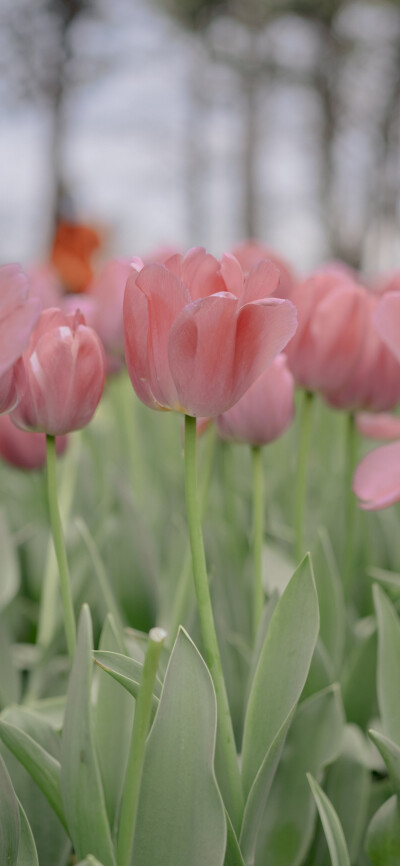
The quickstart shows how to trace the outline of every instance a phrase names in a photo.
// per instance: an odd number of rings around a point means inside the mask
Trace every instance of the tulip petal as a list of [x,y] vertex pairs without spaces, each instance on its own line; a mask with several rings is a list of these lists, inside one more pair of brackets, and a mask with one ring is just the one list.
[[219,414],[231,405],[232,380],[235,346],[235,321],[237,309],[237,298],[229,293],[220,293],[194,302],[186,307],[178,317],[171,330],[169,342],[169,365],[176,387],[181,408],[187,414],[197,416],[214,416]]
[[398,360],[400,362],[400,292],[393,291],[383,296],[375,311],[373,318],[378,333]]
[[356,285],[349,282],[338,287],[319,304],[312,319],[311,334],[315,341],[315,349],[314,362],[316,368],[323,370],[323,381],[321,385],[325,391],[336,390],[340,389],[359,362],[363,346],[365,332],[368,325],[369,306],[365,291]]
[[365,510],[380,510],[400,501],[400,442],[395,442],[372,451],[364,458],[356,469],[353,481],[353,491],[360,500],[360,507]]
[[125,356],[128,372],[136,393],[141,401],[149,407],[155,409],[160,408],[151,390],[147,348],[149,323],[147,298],[136,284],[136,275],[132,275],[128,280],[125,291],[123,309]]
[[233,391],[230,405],[236,402],[268,366],[276,355],[281,352],[295,332],[297,324],[297,312],[295,307],[290,301],[273,298],[268,298],[261,301],[255,301],[244,306],[240,310],[237,323],[235,353]]
[[196,247],[188,251],[182,261],[182,281],[188,290],[193,301],[225,290],[225,285],[220,273],[220,264],[215,257],[207,253],[203,247]]
[[262,260],[251,269],[245,282],[244,290],[242,298],[242,305],[255,301],[270,297],[278,289],[280,278],[279,270],[273,262],[269,260]]
[[357,429],[363,436],[374,439],[390,440],[393,439],[400,439],[400,417],[392,415],[388,413],[377,413],[361,412],[356,415],[356,423]]
[[243,294],[243,272],[240,264],[233,254],[223,254],[221,261],[221,273],[227,290],[233,294],[239,299],[241,299]]

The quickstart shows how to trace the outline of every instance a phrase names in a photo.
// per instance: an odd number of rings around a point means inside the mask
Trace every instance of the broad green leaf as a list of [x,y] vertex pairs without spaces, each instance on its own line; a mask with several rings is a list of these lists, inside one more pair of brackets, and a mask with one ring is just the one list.
[[170,659],[156,716],[147,742],[133,851],[132,866],[153,866],[158,863],[169,866],[223,866],[226,841],[226,819],[221,797],[216,784],[213,766],[216,731],[216,701],[210,674],[198,651],[184,630],[180,629]]
[[3,761],[0,756],[0,863],[5,866],[17,866],[18,851],[20,836],[20,820],[18,802],[11,781],[9,774]]
[[93,852],[104,862],[104,866],[115,866],[115,860],[98,762],[95,750],[92,726],[91,703],[92,666],[92,627],[89,608],[84,604],[80,617],[74,662],[69,682],[62,740],[61,765],[61,790],[65,814],[70,835],[78,857],[82,858]]
[[380,587],[375,584],[373,591],[378,623],[378,650],[377,683],[378,701],[384,732],[391,740],[400,745],[400,622],[394,607]]
[[2,712],[0,719],[10,725],[22,731],[30,737],[54,758],[59,762],[61,757],[61,741],[59,735],[46,719],[32,711],[25,705],[21,706],[11,706]]
[[322,769],[336,758],[341,748],[344,723],[343,709],[338,686],[332,686],[310,697],[299,705],[287,736],[285,747],[273,782],[257,840],[255,866],[263,866],[267,861],[277,866],[300,866],[311,842],[315,818],[315,805],[306,778],[307,771],[320,777]]
[[383,804],[373,817],[368,829],[366,841],[366,850],[369,858],[373,866],[397,866],[400,862],[400,818],[397,798],[395,794]]
[[[371,790],[371,747],[363,734],[357,726],[348,724],[345,728],[343,747],[340,755],[328,768],[324,783],[324,790],[336,811],[344,833],[349,854],[352,864],[358,862],[367,824]],[[326,866],[328,853],[325,834],[321,826],[317,830],[313,850],[312,866]]]
[[1,557],[0,576],[0,610],[3,610],[14,597],[18,591],[20,580],[18,561],[13,541],[12,540],[4,511],[0,511],[0,549],[2,553]]
[[400,747],[382,734],[373,730],[369,730],[369,736],[378,749],[386,765],[392,784],[394,792],[398,797],[400,802]]
[[[98,669],[98,682],[97,697],[94,715],[94,729],[97,752],[103,785],[108,817],[112,831],[119,808],[125,775],[131,735],[134,706],[131,696],[110,676],[104,670]],[[106,619],[100,641],[100,650],[122,652],[121,640],[120,635],[114,625],[113,619],[110,614]]]
[[103,866],[103,864],[98,860],[90,855],[76,865],[78,866]]
[[54,697],[27,701],[24,705],[30,712],[47,722],[54,730],[60,732],[62,729],[64,717],[66,700],[65,695]]
[[252,862],[254,855],[258,832],[264,813],[269,794],[282,752],[287,734],[295,712],[295,706],[285,720],[274,739],[257,774],[246,802],[240,837],[241,849],[246,860]]
[[345,642],[346,615],[342,584],[328,534],[325,530],[320,530],[318,547],[313,558],[315,578],[317,590],[320,615],[320,636],[333,666],[333,677],[335,678],[340,670],[343,658]]
[[310,557],[307,555],[297,569],[275,609],[268,630],[255,675],[248,703],[243,737],[242,768],[244,791],[247,798],[255,778],[278,731],[299,699],[306,680],[317,638],[319,625],[318,604]]
[[20,821],[20,836],[18,852],[17,866],[39,866],[39,862],[33,833],[22,805],[18,802]]
[[225,809],[225,815],[227,827],[227,837],[225,855],[224,866],[245,866],[245,864],[236,834],[233,828],[229,815]]
[[361,729],[365,729],[370,723],[371,719],[376,716],[378,712],[376,690],[377,631],[374,623],[369,620],[361,624],[362,630],[356,634],[356,643],[345,660],[341,679],[342,693],[347,719],[349,723],[357,724]]
[[60,763],[55,758],[23,730],[0,719],[0,737],[4,743],[26,769],[41,790],[56,813],[62,824],[66,827],[65,817],[61,799],[60,778]]
[[[99,650],[94,652],[93,655],[96,664],[112,677],[130,693],[133,697],[137,697],[140,686],[143,665],[128,656],[116,652]],[[161,683],[157,677],[155,684],[155,691],[153,703],[153,712],[157,709],[159,698],[161,691]]]
[[323,642],[319,636],[315,648],[312,658],[307,678],[300,700],[303,700],[331,685],[335,680],[333,665]]
[[337,814],[329,799],[313,777],[308,772],[307,777],[314,798],[316,803],[325,834],[331,859],[332,866],[350,866],[350,859],[342,827]]
[[400,574],[384,569],[376,567],[368,569],[368,574],[374,581],[378,581],[385,589],[391,598],[395,600],[399,598],[400,594]]
[[272,594],[264,608],[257,631],[254,647],[252,654],[247,685],[247,696],[246,705],[254,677],[270,623],[277,604],[279,600],[279,595],[276,589]]

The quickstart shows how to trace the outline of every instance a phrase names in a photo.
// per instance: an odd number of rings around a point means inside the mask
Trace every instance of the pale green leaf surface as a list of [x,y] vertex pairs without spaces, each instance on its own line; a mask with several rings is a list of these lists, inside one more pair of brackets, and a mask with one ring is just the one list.
[[[94,660],[104,671],[112,677],[129,692],[132,696],[136,698],[140,687],[143,665],[131,658],[118,652],[100,650],[93,653]],[[154,711],[157,707],[162,685],[158,678],[155,682],[153,708]]]
[[366,850],[369,858],[373,866],[397,866],[400,862],[400,818],[397,797],[394,795],[384,803],[375,814],[369,826],[366,841]]
[[1,554],[0,577],[0,610],[3,610],[14,597],[18,591],[20,581],[19,566],[14,544],[12,540],[4,511],[0,511],[0,546]]
[[315,806],[306,778],[307,771],[317,776],[321,774],[322,768],[336,758],[341,749],[344,723],[343,709],[338,686],[332,686],[300,703],[287,736],[285,747],[272,786],[257,841],[255,861],[256,866],[263,866],[267,861],[277,866],[300,866],[311,842],[315,815]]
[[92,657],[93,650],[92,637],[92,627],[89,608],[84,604],[80,617],[75,657],[69,682],[62,740],[61,767],[61,789],[65,814],[70,835],[77,854],[81,859],[91,853],[101,858],[105,866],[115,866],[115,859],[98,762],[95,750],[91,709]]
[[216,701],[210,674],[198,651],[185,631],[180,628],[168,666],[158,710],[147,742],[133,851],[132,866],[154,866],[158,863],[169,866],[223,866],[226,841],[226,824],[224,807],[216,783],[213,766],[216,731]]
[[17,866],[39,866],[39,862],[35,842],[32,831],[25,812],[21,804],[18,801],[20,820],[20,836],[18,852]]
[[279,729],[299,699],[306,680],[317,638],[319,625],[318,602],[310,558],[308,554],[297,569],[275,609],[270,623],[255,675],[248,703],[244,731],[242,757],[242,768],[244,791],[247,796],[260,767]]
[[378,749],[384,761],[391,780],[394,792],[398,797],[400,802],[400,747],[382,734],[374,730],[370,730],[369,733],[370,738]]
[[342,827],[337,814],[331,802],[311,774],[307,774],[307,778],[314,798],[316,803],[324,830],[330,854],[332,866],[350,866],[350,859]]
[[17,866],[18,851],[20,835],[20,820],[18,802],[11,781],[9,774],[1,757],[0,758],[0,863],[4,866]]

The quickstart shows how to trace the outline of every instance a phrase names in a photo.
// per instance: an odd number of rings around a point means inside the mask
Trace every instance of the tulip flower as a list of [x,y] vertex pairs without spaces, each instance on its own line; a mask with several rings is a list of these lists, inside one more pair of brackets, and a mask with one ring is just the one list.
[[383,446],[369,453],[359,464],[354,475],[353,490],[360,502],[360,507],[365,510],[380,510],[400,501],[400,442],[394,442]]
[[390,413],[377,413],[361,412],[356,415],[356,426],[358,431],[362,436],[373,439],[390,440],[400,439],[400,416],[391,415]]
[[[4,461],[17,468],[25,470],[32,470],[39,469],[45,466],[46,462],[46,436],[42,433],[36,433],[23,431],[14,425],[9,415],[5,415],[0,418],[0,456]],[[67,445],[67,436],[61,436],[56,438],[56,446],[57,454],[60,455],[65,449]]]
[[272,363],[234,406],[225,413],[217,418],[216,422],[219,433],[223,439],[239,442],[244,442],[254,446],[262,446],[275,440],[285,431],[292,421],[294,416],[294,379],[288,368],[285,356],[281,354],[275,358]]
[[296,281],[294,273],[290,265],[273,251],[261,243],[253,240],[241,243],[237,245],[233,248],[232,253],[242,266],[244,272],[248,272],[262,260],[268,260],[273,262],[279,270],[280,278],[278,287],[274,293],[277,297],[284,298],[290,298]]
[[12,414],[13,421],[21,428],[56,436],[80,429],[89,423],[97,407],[103,391],[105,375],[105,361],[104,352],[100,339],[92,329],[86,326],[84,318],[79,311],[69,317],[60,310],[51,308],[43,311],[30,338],[28,347],[16,366],[16,374],[22,396],[18,407]]
[[12,410],[18,402],[18,396],[13,366],[28,344],[30,334],[40,314],[40,301],[36,298],[29,298],[29,282],[19,265],[7,265],[0,268],[0,414]]
[[296,310],[289,301],[270,297],[278,286],[279,272],[271,262],[262,261],[245,276],[237,259],[230,255],[224,256],[220,262],[200,248],[194,248],[184,258],[177,254],[162,264],[145,265],[139,274],[132,274],[128,279],[124,301],[125,355],[132,384],[140,399],[151,408],[176,410],[195,417],[216,416],[229,409],[245,392],[284,347],[296,329]]

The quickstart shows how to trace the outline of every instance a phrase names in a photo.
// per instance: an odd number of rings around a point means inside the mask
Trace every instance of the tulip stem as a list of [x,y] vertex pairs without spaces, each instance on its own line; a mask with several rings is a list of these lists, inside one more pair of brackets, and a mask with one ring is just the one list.
[[76,641],[76,627],[67,557],[58,503],[56,477],[56,453],[55,436],[46,435],[47,479],[47,487],[50,521],[54,545],[58,566],[64,617],[64,621],[68,650],[71,660],[74,656]]
[[264,491],[262,457],[262,452],[260,446],[254,446],[251,448],[252,460],[253,498],[253,546],[254,568],[253,601],[253,637],[255,637],[264,606],[264,594],[262,576],[262,560],[264,528]]
[[[190,544],[188,541],[181,570],[178,579],[168,633],[167,645],[171,650],[175,640],[179,625],[183,624],[188,606],[190,597],[190,592],[193,592],[191,579],[192,569],[192,565]],[[200,516],[203,517],[208,496],[216,439],[214,426],[204,434],[206,437],[204,459],[201,469],[201,484],[199,488]]]
[[150,630],[139,692],[136,701],[134,718],[122,801],[118,836],[117,855],[118,866],[130,866],[143,769],[146,742],[151,716],[154,685],[160,656],[167,633],[162,628],[154,628]]
[[348,413],[347,417],[346,432],[346,444],[345,497],[346,507],[345,516],[346,522],[343,576],[345,591],[349,595],[352,579],[352,573],[354,564],[356,519],[357,511],[357,500],[352,488],[353,476],[357,462],[358,444],[357,430],[355,423],[354,413]]
[[227,806],[234,828],[239,830],[243,808],[243,796],[233,729],[218,643],[214,620],[207,574],[199,504],[197,494],[196,461],[196,418],[185,416],[185,491],[194,580],[200,624],[206,659],[214,685],[216,695],[218,723],[217,738],[217,751],[224,766],[223,776],[219,779],[222,788],[222,792],[227,801]]
[[310,444],[313,398],[312,392],[305,391],[302,396],[302,403],[300,417],[300,435],[297,470],[295,493],[295,559],[298,563],[303,556],[304,552],[303,546],[304,524],[304,519],[306,508],[307,481],[308,461]]

